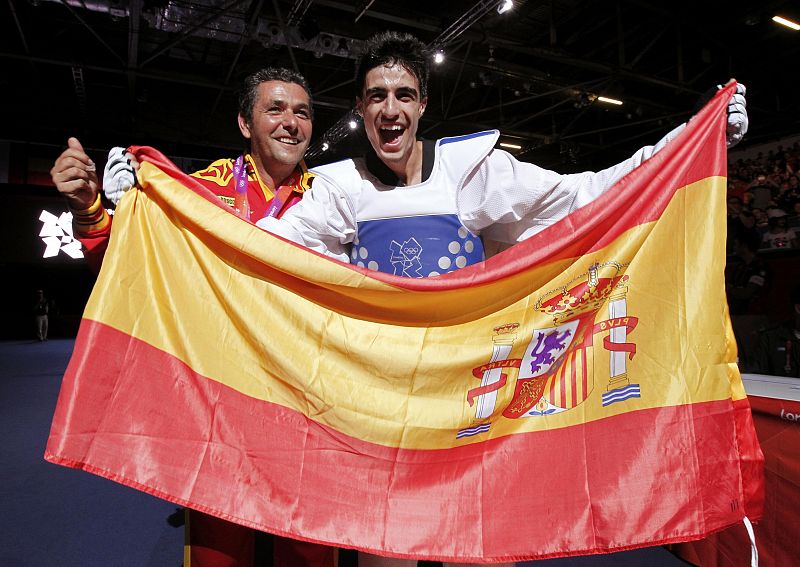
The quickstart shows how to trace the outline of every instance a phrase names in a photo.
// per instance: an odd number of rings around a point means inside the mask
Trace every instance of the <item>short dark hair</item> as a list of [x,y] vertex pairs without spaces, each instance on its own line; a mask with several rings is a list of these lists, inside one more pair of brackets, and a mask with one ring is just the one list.
[[309,97],[309,102],[311,105],[311,96],[308,84],[305,78],[298,72],[282,67],[265,67],[249,75],[244,79],[241,90],[239,94],[239,112],[244,118],[248,125],[252,124],[253,109],[257,98],[259,85],[265,82],[272,81],[277,81],[297,84],[305,90]]
[[411,34],[391,31],[385,31],[377,34],[368,39],[363,46],[363,51],[356,65],[356,95],[361,97],[364,86],[366,74],[371,70],[382,65],[393,65],[398,64],[416,77],[419,83],[421,98],[427,97],[427,90],[430,66],[428,49],[421,41]]

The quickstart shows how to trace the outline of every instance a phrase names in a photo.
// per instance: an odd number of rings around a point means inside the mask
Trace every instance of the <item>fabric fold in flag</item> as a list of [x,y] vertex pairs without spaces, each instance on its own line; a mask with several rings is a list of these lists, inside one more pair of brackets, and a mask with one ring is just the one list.
[[434,560],[495,562],[597,553],[696,539],[762,513],[763,462],[739,373],[724,291],[726,159],[725,108],[735,84],[723,88],[675,140],[597,199],[539,234],[482,263],[435,278],[407,279],[337,262],[267,233],[242,219],[152,148],[136,148],[141,186],[120,201],[105,262],[86,308],[55,414],[45,457],[53,463],[80,468],[186,506],[271,533],[392,556]]

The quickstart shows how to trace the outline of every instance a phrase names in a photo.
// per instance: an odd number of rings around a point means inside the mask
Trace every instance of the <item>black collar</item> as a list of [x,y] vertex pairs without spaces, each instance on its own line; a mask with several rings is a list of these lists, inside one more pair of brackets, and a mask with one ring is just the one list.
[[[389,167],[379,159],[374,150],[370,148],[365,157],[365,163],[368,171],[377,177],[380,182],[388,186],[400,186],[401,184],[399,179]],[[427,181],[431,174],[435,160],[435,152],[436,140],[431,140],[423,139],[422,174],[421,182]]]

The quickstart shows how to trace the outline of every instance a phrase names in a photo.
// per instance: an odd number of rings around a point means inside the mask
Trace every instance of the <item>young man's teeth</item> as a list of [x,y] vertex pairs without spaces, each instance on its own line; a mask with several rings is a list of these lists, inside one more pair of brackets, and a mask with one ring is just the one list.
[[398,125],[393,125],[395,126],[391,126],[383,127],[382,130],[391,131],[397,131],[402,130],[402,126]]

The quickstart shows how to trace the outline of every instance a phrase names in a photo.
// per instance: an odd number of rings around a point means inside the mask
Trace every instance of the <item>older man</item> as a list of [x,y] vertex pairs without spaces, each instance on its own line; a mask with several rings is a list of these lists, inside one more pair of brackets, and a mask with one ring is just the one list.
[[[299,73],[280,68],[265,68],[247,77],[240,95],[238,124],[249,150],[236,158],[218,160],[192,175],[233,209],[236,215],[255,220],[268,216],[278,217],[299,201],[311,180],[302,159],[312,135],[312,106],[307,83]],[[69,138],[67,149],[57,159],[51,173],[55,185],[66,198],[73,215],[75,236],[84,244],[88,260],[98,268],[106,249],[112,222],[102,205],[96,168],[76,138]],[[187,517],[190,564],[194,567],[249,567],[254,563],[255,534],[253,530],[187,509]],[[276,537],[274,544],[274,563],[275,567],[331,566],[336,563],[336,549],[315,544]],[[134,184],[134,164],[121,147],[111,151],[103,186],[106,195],[115,202]]]
[[[312,108],[307,83],[300,74],[283,68],[265,68],[246,77],[240,96],[238,124],[249,150],[237,158],[218,160],[192,175],[229,205],[241,216],[255,221],[267,215],[279,216],[298,201],[309,186],[310,177],[302,160],[312,134]],[[101,204],[98,179],[94,164],[76,138],[69,138],[67,149],[60,155],[51,171],[52,178],[59,191],[66,197],[73,215],[76,235],[83,244],[90,260],[102,258],[110,231],[110,219]],[[133,169],[136,164],[132,164],[122,148],[115,148],[110,153],[102,189],[114,204],[134,183]]]

